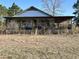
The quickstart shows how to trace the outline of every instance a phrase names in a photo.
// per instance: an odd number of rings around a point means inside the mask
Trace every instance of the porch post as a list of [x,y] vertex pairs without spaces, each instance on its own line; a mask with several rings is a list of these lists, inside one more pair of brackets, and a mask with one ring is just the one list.
[[35,20],[35,35],[39,34],[38,33],[38,27],[37,29],[38,22],[36,18]]
[[36,28],[35,31],[35,35],[39,34],[38,33],[38,28]]
[[48,32],[49,36],[51,32],[50,27],[51,29],[51,21],[49,19],[49,23]]
[[19,21],[19,34],[21,34],[21,21]]
[[60,23],[57,23],[58,33],[59,35],[60,33],[60,28],[58,27],[60,27],[59,24]]
[[7,19],[5,19],[5,31],[4,31],[6,35],[7,33]]

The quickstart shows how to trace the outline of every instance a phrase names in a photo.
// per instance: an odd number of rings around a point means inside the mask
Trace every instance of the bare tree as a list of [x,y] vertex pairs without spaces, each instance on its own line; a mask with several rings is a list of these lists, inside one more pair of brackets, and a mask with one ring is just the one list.
[[60,9],[61,4],[61,0],[42,0],[43,4],[44,2],[44,6],[46,9],[46,11],[49,11],[47,12],[54,16],[58,14],[61,10]]

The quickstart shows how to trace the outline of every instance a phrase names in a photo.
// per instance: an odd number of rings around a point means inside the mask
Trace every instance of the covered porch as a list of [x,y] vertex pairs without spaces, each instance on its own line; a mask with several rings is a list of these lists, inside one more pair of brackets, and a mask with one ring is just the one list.
[[[6,21],[6,33],[11,34],[19,34],[17,33],[24,34],[36,34],[34,35],[41,34],[56,34],[63,33],[64,29],[64,27],[60,26],[64,24],[62,23],[66,21],[67,27],[70,23],[71,25],[72,23],[71,19],[72,21],[72,17],[5,17],[6,19],[5,23]],[[69,28],[65,28],[67,29]]]

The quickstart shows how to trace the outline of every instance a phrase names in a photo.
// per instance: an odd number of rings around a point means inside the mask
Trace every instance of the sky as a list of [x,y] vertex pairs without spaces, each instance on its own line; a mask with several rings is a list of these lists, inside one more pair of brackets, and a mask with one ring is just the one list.
[[[16,4],[17,5],[23,9],[24,10],[30,7],[30,6],[34,6],[42,10],[44,10],[43,4],[41,0],[0,0],[0,4],[2,4],[2,5],[7,7],[7,8],[12,6],[12,3],[15,2]],[[72,8],[73,4],[77,1],[75,0],[62,0],[61,5],[62,15],[65,16],[72,16],[74,14],[72,14],[74,11],[73,6]]]

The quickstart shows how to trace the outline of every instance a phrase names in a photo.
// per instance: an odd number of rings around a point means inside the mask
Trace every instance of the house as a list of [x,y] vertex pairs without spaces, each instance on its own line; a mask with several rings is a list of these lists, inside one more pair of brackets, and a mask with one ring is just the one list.
[[66,30],[70,23],[71,24],[72,24],[72,20],[73,16],[53,16],[45,12],[38,9],[38,8],[31,6],[33,7],[31,7],[20,13],[14,16],[10,17],[3,17],[7,20],[5,20],[6,24],[6,33],[20,33],[33,34],[37,34],[35,35],[40,34],[47,34],[60,33],[60,28],[63,32],[64,29],[64,26],[66,26]]

